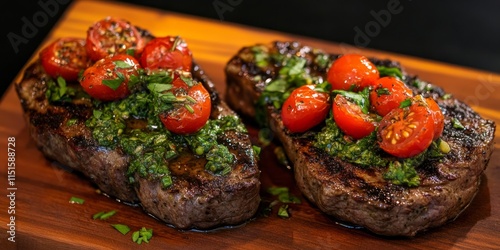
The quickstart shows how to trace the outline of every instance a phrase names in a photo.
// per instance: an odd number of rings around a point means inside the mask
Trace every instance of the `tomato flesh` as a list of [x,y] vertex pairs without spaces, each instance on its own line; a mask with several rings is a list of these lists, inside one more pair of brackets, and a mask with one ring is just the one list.
[[[104,58],[98,61],[93,65],[84,71],[80,84],[87,93],[94,98],[104,101],[109,101],[121,99],[129,95],[130,91],[128,85],[129,80],[132,75],[138,76],[139,62],[132,56],[123,54],[116,55]],[[107,83],[112,82],[113,84]]]
[[338,126],[346,135],[350,136],[355,139],[359,139],[367,136],[375,130],[376,124],[373,120],[368,114],[364,114],[359,106],[351,102],[345,97],[339,94],[334,97],[332,112],[334,120]]
[[47,74],[54,78],[61,76],[67,81],[73,81],[77,80],[79,73],[88,67],[90,63],[85,47],[85,40],[81,38],[64,37],[58,39],[42,49],[39,55],[42,65]]
[[404,158],[415,156],[427,149],[432,142],[434,135],[434,123],[432,114],[429,108],[416,102],[406,108],[397,108],[392,110],[382,119],[378,128],[379,145],[381,149],[394,156]]
[[177,37],[167,36],[168,37],[155,38],[146,44],[140,58],[141,65],[145,68],[150,69],[172,69],[176,70],[178,69],[186,71],[190,71],[192,66],[192,54],[187,45],[181,38]]
[[357,91],[369,86],[372,86],[379,77],[379,73],[376,67],[367,57],[356,54],[345,54],[334,61],[327,72],[327,79],[330,84],[332,84],[332,90],[353,90]]
[[384,116],[390,112],[391,110],[400,106],[401,102],[408,98],[411,98],[413,94],[411,89],[405,85],[402,81],[397,78],[388,76],[380,78],[376,81],[374,86],[370,92],[370,97],[371,109],[375,111],[378,115]]
[[125,54],[129,50],[134,50],[135,55],[139,55],[144,48],[145,42],[140,32],[135,27],[125,20],[112,17],[108,17],[93,24],[87,31],[86,48],[90,58],[94,61],[101,59],[109,55],[120,54]]
[[[210,117],[211,109],[211,102],[210,95],[206,89],[204,88],[202,84],[197,84],[187,89],[187,95],[194,99],[196,103],[181,104],[173,109],[160,114],[160,119],[167,130],[177,134],[191,134],[200,130],[206,123]],[[173,94],[181,98],[186,95],[184,86],[177,90],[176,87],[182,84],[180,82],[174,83]],[[189,105],[192,110],[191,111],[184,105]]]
[[316,85],[304,85],[294,90],[284,103],[281,110],[281,115],[284,126],[292,133],[299,133],[307,131],[320,123],[325,119],[329,111],[329,94],[316,91],[315,88]]

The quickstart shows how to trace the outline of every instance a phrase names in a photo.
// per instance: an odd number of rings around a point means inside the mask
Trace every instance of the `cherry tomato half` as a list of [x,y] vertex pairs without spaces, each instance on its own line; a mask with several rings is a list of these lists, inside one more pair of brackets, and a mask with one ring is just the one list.
[[148,42],[145,47],[140,58],[140,62],[143,67],[149,69],[168,69],[190,71],[192,63],[192,54],[187,45],[180,37],[167,36],[167,37],[156,38]]
[[373,88],[370,92],[370,99],[371,107],[378,115],[384,116],[388,113],[393,109],[399,107],[402,101],[413,96],[412,90],[408,87],[400,80],[398,78],[387,76],[388,77],[383,77],[377,80]]
[[327,73],[327,79],[332,85],[332,90],[351,90],[358,91],[368,86],[372,86],[379,77],[379,73],[377,68],[367,57],[356,54],[344,54],[333,62]]
[[178,82],[181,78],[177,78],[174,82],[172,91],[178,98],[182,98],[188,96],[196,101],[195,103],[186,102],[179,105],[170,110],[160,114],[160,120],[169,131],[178,134],[191,134],[200,130],[206,123],[210,117],[211,109],[211,102],[210,95],[206,89],[204,88],[202,84],[197,84],[189,88],[186,94],[185,87],[181,87],[181,89],[177,89],[176,86],[181,86],[182,84]]
[[330,98],[328,93],[319,92],[314,89],[316,85],[312,84],[313,85],[304,85],[294,90],[284,103],[281,111],[281,115],[284,126],[293,133],[298,133],[307,131],[317,125],[325,119],[329,111],[329,100]]
[[397,108],[392,110],[382,119],[378,128],[378,132],[379,144],[382,149],[391,155],[402,158],[412,157],[421,153],[430,145],[434,137],[434,119],[431,111],[426,105],[422,105],[418,100],[412,102],[411,106],[404,108]]
[[363,113],[360,107],[354,103],[350,102],[347,98],[339,94],[334,97],[332,112],[333,110],[333,117],[335,122],[338,126],[345,134],[350,136],[355,139],[359,139],[364,137],[368,135],[375,130],[376,122],[367,114]]
[[79,73],[88,67],[90,63],[85,47],[85,40],[81,38],[64,37],[53,42],[46,47],[40,52],[39,56],[43,67],[47,73],[54,78],[60,76],[69,81],[73,81],[77,80]]
[[106,18],[94,23],[87,31],[86,48],[90,58],[95,61],[96,61],[109,55],[120,54],[124,54],[128,52],[128,50],[134,50],[135,55],[139,55],[144,48],[145,42],[140,32],[135,27],[125,20],[112,17],[108,17]]
[[80,78],[80,83],[84,90],[91,96],[97,99],[105,101],[109,101],[121,99],[129,95],[130,91],[128,85],[129,80],[131,75],[139,76],[138,75],[139,62],[132,56],[125,54],[119,54],[107,57],[100,60],[90,67],[85,70],[81,80]]

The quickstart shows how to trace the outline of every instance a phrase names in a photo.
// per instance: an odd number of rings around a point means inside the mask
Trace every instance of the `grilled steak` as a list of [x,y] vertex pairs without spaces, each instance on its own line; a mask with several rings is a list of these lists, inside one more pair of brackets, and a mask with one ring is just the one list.
[[[283,124],[279,110],[272,105],[264,106],[268,125],[282,144],[287,155],[293,164],[293,169],[296,182],[305,197],[323,212],[341,222],[361,226],[376,234],[392,236],[413,236],[422,231],[442,225],[456,218],[469,204],[478,190],[482,174],[486,167],[493,149],[493,140],[496,127],[493,121],[484,119],[464,103],[446,94],[442,88],[423,81],[405,72],[398,62],[369,58],[375,65],[400,68],[404,76],[405,83],[413,89],[415,93],[433,97],[438,103],[445,117],[445,128],[441,138],[449,144],[451,151],[439,160],[426,160],[416,169],[421,180],[420,185],[416,187],[410,187],[393,184],[383,178],[383,170],[379,167],[364,167],[344,161],[338,157],[331,156],[321,149],[314,146],[315,135],[321,128],[314,128],[311,132],[296,134],[289,133]],[[278,76],[281,67],[278,63],[271,65],[257,65],[259,59],[255,52],[255,46],[249,46],[241,49],[227,64],[225,70],[227,82],[227,103],[237,112],[244,116],[255,118],[259,110],[255,108],[258,100],[267,85]],[[307,59],[305,69],[311,76],[325,79],[327,67],[318,60],[320,55],[314,49],[296,42],[274,42],[259,45],[266,53],[290,58],[295,55]],[[332,61],[341,55],[325,54]],[[460,130],[453,126],[458,122],[464,126]],[[415,82],[422,83],[416,86]]]
[[[104,192],[114,198],[131,203],[140,203],[146,212],[180,229],[188,229],[193,228],[206,229],[218,226],[239,224],[252,217],[257,210],[260,200],[259,192],[260,184],[259,177],[260,173],[248,134],[230,130],[218,137],[219,142],[227,147],[234,156],[235,160],[230,173],[226,175],[218,175],[210,173],[205,170],[206,159],[188,152],[168,162],[173,184],[167,188],[162,188],[159,180],[146,178],[136,174],[134,184],[129,183],[127,172],[131,159],[120,147],[112,148],[99,146],[91,131],[84,122],[92,116],[94,105],[90,99],[75,99],[70,102],[50,103],[46,96],[49,78],[38,60],[28,67],[23,78],[16,86],[32,139],[43,154],[48,158],[56,161],[84,174]],[[218,119],[225,116],[236,116],[220,98],[212,83],[199,66],[195,65],[192,72],[193,79],[200,81],[211,94],[212,104],[211,119]],[[78,83],[67,83],[76,88],[80,87]]]

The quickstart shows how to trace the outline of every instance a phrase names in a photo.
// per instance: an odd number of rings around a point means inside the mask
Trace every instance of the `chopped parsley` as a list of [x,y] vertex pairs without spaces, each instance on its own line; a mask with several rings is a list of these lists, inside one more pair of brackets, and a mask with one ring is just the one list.
[[406,99],[400,103],[399,109],[400,108],[405,108],[410,107],[412,103],[411,98],[408,98]]
[[112,224],[111,226],[121,233],[121,234],[125,235],[132,230],[126,225],[120,224]]
[[116,214],[116,210],[112,210],[110,211],[102,211],[95,214],[91,217],[95,220],[97,219],[101,220],[105,220],[111,217]]
[[453,118],[452,124],[453,128],[461,130],[465,130],[465,128],[457,118]]
[[284,218],[288,218],[290,217],[289,210],[288,212],[289,205],[285,204],[280,206],[278,212],[278,216]]
[[337,94],[339,94],[345,97],[359,106],[364,114],[368,114],[369,112],[370,105],[369,101],[370,89],[368,88],[364,88],[363,90],[359,92],[355,92],[342,90],[333,90],[332,93]]
[[132,234],[132,241],[138,244],[140,244],[143,242],[149,243],[149,240],[152,238],[153,234],[153,229],[147,229],[144,227],[143,226],[140,230],[136,231]]
[[268,193],[278,198],[269,204],[269,206],[263,211],[268,215],[271,211],[273,206],[280,204],[281,204],[278,210],[277,215],[282,218],[286,218],[290,217],[289,210],[289,204],[300,204],[301,202],[300,198],[294,196],[289,192],[289,188],[287,187],[270,187],[266,189]]
[[398,185],[404,185],[409,187],[413,187],[418,186],[420,182],[420,178],[414,167],[406,161],[402,163],[398,161],[394,161],[389,163],[388,171],[384,173],[384,179],[391,180],[392,183]]
[[58,77],[55,81],[51,79],[47,81],[47,89],[45,95],[48,101],[53,103],[56,102],[69,102],[76,98],[90,98],[88,94],[82,90],[74,87],[68,86],[64,78]]
[[86,201],[84,199],[76,197],[71,197],[69,201],[69,203],[74,204],[82,204]]
[[377,66],[378,72],[379,70],[380,77],[389,76],[395,77],[400,79],[401,80],[405,79],[400,69],[396,67],[389,67],[381,66]]
[[389,95],[392,93],[388,90],[390,89],[384,88],[378,88],[374,91],[376,92],[378,96],[385,95]]

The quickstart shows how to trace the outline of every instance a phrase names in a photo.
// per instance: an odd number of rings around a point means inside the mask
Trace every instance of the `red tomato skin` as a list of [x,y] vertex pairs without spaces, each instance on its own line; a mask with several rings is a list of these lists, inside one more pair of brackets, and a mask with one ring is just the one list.
[[[112,101],[124,98],[130,94],[130,91],[128,87],[128,82],[131,75],[138,75],[139,62],[132,56],[124,54],[118,54],[116,55],[107,57],[100,60],[84,71],[80,84],[87,93],[94,98],[104,101]],[[105,80],[112,80],[117,78],[116,72],[121,72],[125,77],[124,81],[119,86],[115,91],[101,81]],[[126,61],[133,66],[129,68],[116,68],[114,61]],[[109,72],[113,72],[110,75]]]
[[435,140],[439,138],[442,134],[444,130],[444,116],[439,106],[435,100],[429,97],[427,99],[426,97],[426,102],[432,114],[434,126],[434,135],[433,140]]
[[330,84],[332,84],[332,90],[350,90],[359,91],[366,87],[372,86],[379,77],[379,73],[376,67],[367,57],[356,54],[345,54],[334,61],[327,72],[327,79]]
[[314,127],[323,121],[324,121],[329,111],[329,94],[314,91],[315,85],[304,85],[294,90],[284,103],[281,110],[281,115],[284,126],[292,133],[300,133],[305,132]]
[[139,31],[135,27],[125,20],[113,17],[107,17],[96,22],[87,30],[86,47],[89,56],[94,62],[110,55],[127,53],[128,48],[135,50],[135,55],[139,55],[142,51],[145,45],[144,39]]
[[77,80],[79,73],[90,65],[90,61],[85,48],[85,40],[81,38],[65,37],[56,40],[41,50],[39,54],[40,60],[43,67],[47,74],[54,78],[61,76],[67,81],[73,81]]
[[[432,142],[434,134],[434,127],[432,115],[430,111],[427,107],[413,103],[409,108],[397,108],[388,113],[381,121],[378,129],[379,143],[381,149],[394,156],[401,158],[406,158],[415,156],[427,149]],[[408,130],[412,133],[407,137],[402,136],[404,129],[408,129],[406,125],[410,123],[416,124],[414,130]],[[393,134],[398,133],[400,139],[393,143],[387,138],[388,130]],[[409,114],[413,112],[413,114],[411,120]]]
[[[169,69],[191,71],[192,63],[192,54],[187,45],[182,39],[170,36],[155,38],[147,43],[140,57],[140,62],[143,67],[151,70],[158,69]],[[172,49],[176,39],[180,39],[175,48]]]
[[[373,87],[370,92],[370,97],[371,109],[375,111],[378,115],[384,116],[389,113],[393,109],[399,107],[402,101],[413,96],[413,93],[411,89],[405,85],[406,84],[397,78],[388,76],[377,79]],[[380,94],[376,91],[382,88],[386,88],[391,94]]]
[[187,94],[196,100],[198,102],[191,105],[194,111],[193,113],[189,112],[184,106],[178,107],[173,110],[160,114],[160,119],[167,130],[177,134],[192,134],[197,132],[205,125],[209,118],[211,113],[211,102],[210,95],[206,89],[204,88],[202,84],[197,84],[188,89]]
[[344,96],[340,95],[336,95],[334,99],[332,107],[333,117],[335,122],[338,126],[346,135],[350,136],[355,139],[360,139],[367,136],[375,130],[376,124],[367,114],[362,113],[361,108],[355,104],[348,101]]

